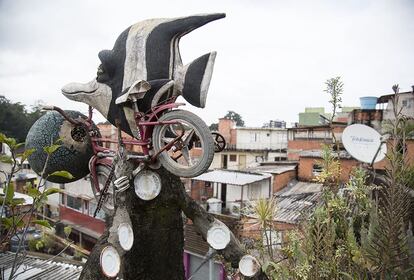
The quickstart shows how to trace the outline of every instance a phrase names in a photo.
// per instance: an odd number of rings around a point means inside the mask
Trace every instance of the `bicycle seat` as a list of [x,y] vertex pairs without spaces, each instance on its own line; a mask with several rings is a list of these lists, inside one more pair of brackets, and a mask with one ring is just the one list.
[[123,91],[121,96],[120,96],[115,100],[115,104],[119,105],[127,102],[136,100],[138,99],[142,99],[147,91],[151,88],[151,86],[147,81],[143,80],[138,80],[133,83],[130,87]]

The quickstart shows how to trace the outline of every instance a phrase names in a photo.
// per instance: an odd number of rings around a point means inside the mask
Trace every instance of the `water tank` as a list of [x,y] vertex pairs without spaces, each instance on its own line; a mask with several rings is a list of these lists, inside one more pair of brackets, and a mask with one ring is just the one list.
[[360,97],[360,101],[361,109],[364,110],[372,110],[376,109],[377,99],[377,97],[373,96],[367,96],[363,97]]
[[211,198],[207,200],[208,208],[208,212],[213,213],[221,214],[222,208],[222,201],[216,198]]

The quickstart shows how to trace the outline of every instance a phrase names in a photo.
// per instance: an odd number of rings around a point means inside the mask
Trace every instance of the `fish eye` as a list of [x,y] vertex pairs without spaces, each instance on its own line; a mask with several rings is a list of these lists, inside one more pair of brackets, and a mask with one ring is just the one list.
[[104,82],[109,80],[109,76],[107,72],[105,70],[102,64],[101,63],[98,67],[97,72],[97,76],[96,80],[99,82]]
[[103,68],[102,64],[100,64],[97,69],[97,74],[98,76],[104,74],[105,72]]

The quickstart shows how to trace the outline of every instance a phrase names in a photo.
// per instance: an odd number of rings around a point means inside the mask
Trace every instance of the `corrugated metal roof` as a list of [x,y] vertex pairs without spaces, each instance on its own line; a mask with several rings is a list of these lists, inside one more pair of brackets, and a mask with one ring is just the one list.
[[265,180],[271,177],[271,175],[267,175],[237,171],[225,170],[214,170],[196,177],[192,179],[196,180],[210,182],[214,182],[232,185],[236,185],[241,186],[246,185],[264,180]]
[[[321,158],[322,156],[322,151],[320,150],[309,150],[305,151],[302,151],[299,153],[300,157],[306,157],[317,158]],[[352,159],[353,157],[346,151],[340,151],[339,154],[340,158],[343,159]],[[338,154],[335,152],[331,153],[335,156]]]
[[292,171],[296,169],[296,165],[289,164],[291,165],[273,165],[275,166],[268,165],[253,167],[246,169],[246,171],[254,172],[259,173],[266,173],[277,174],[281,174],[288,171]]
[[308,182],[304,182],[294,180],[289,182],[286,188],[284,188],[276,193],[275,192],[275,196],[279,197],[283,197],[295,195],[301,195],[307,193],[313,193],[320,192],[322,189],[322,185],[317,183]]
[[277,211],[275,220],[279,222],[283,222],[287,223],[296,224],[299,222],[302,217],[310,212],[315,208],[319,201],[321,194],[322,186],[321,184],[306,182],[298,182],[294,181],[290,183],[289,182],[288,186],[275,194],[277,202]]
[[[14,279],[19,280],[33,279],[64,280],[79,279],[80,274],[82,270],[82,266],[65,263],[61,262],[51,261],[44,260],[36,257],[30,256],[26,256],[23,260],[23,264],[19,267],[15,275],[20,274]],[[4,269],[5,279],[8,279],[10,274],[15,254],[10,252],[6,252],[4,253],[0,253],[0,267]]]
[[[312,212],[319,202],[321,194],[322,185],[314,183],[293,181],[288,184],[288,186],[275,194],[277,210],[274,221],[292,224],[296,224],[300,222],[303,217]],[[251,210],[247,210],[246,216],[255,217],[252,207]]]
[[308,193],[300,195],[294,195],[286,197],[277,197],[277,211],[275,221],[293,224],[297,224],[301,219],[305,215],[311,212],[316,206],[322,193],[318,192],[319,193]]

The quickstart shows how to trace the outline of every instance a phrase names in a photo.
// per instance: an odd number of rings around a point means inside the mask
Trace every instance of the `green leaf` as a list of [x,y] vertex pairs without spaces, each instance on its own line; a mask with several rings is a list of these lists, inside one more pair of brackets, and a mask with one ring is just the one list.
[[34,220],[33,223],[39,225],[49,228],[51,228],[51,226],[47,220]]
[[43,148],[46,153],[50,155],[51,154],[55,152],[60,146],[61,148],[61,145],[54,144],[50,146],[47,146]]
[[6,196],[5,195],[6,203],[11,203],[14,197],[14,184],[12,183],[10,183],[7,189]]
[[64,231],[66,238],[70,238],[69,237],[72,231],[72,227],[70,226],[65,226],[64,229]]
[[11,228],[13,224],[12,222],[12,218],[0,218],[1,219],[1,223],[4,225],[5,229],[7,229]]
[[63,191],[62,189],[54,188],[50,188],[44,191],[44,195],[48,196],[53,194],[62,192]]
[[15,140],[17,139],[11,138],[7,138],[7,137],[4,139],[4,143],[8,145],[12,151],[13,150],[14,150],[16,146],[17,141]]
[[14,146],[15,149],[17,149],[24,145],[26,143],[23,142],[21,143],[19,143]]
[[28,195],[33,198],[37,198],[40,197],[41,193],[38,189],[30,186],[29,188],[28,186]]
[[0,133],[0,143],[5,143],[5,139],[8,138],[2,133]]
[[17,155],[17,156],[21,157],[21,163],[22,163],[32,154],[37,150],[33,148],[32,149],[28,149],[26,150],[22,153]]
[[13,160],[10,156],[3,154],[1,155],[0,156],[0,162],[1,162],[9,164],[13,164]]
[[73,179],[74,177],[70,172],[62,170],[63,171],[56,171],[48,175],[51,176],[56,176],[65,178],[69,179]]
[[26,202],[24,198],[13,198],[13,200],[11,201],[9,205],[12,206],[16,206],[24,204]]

